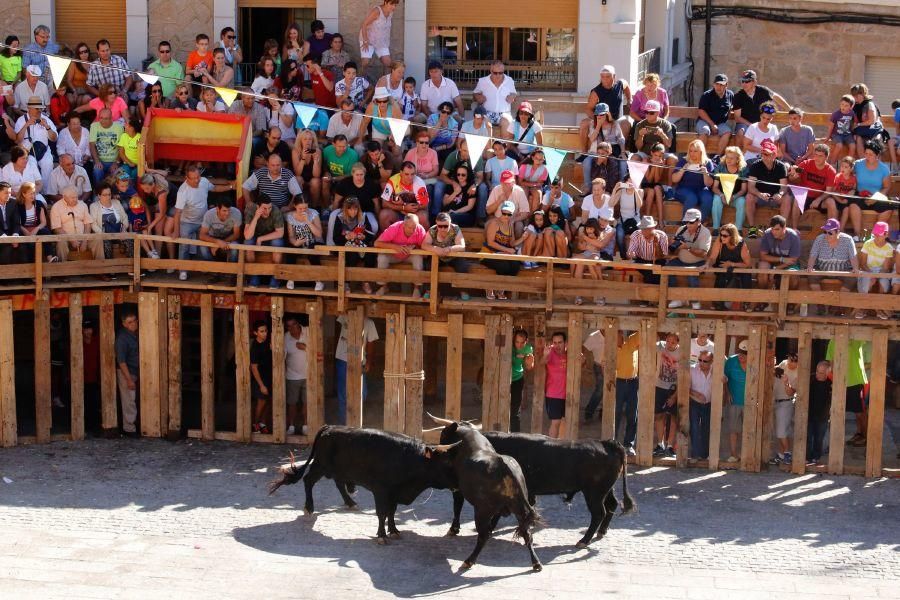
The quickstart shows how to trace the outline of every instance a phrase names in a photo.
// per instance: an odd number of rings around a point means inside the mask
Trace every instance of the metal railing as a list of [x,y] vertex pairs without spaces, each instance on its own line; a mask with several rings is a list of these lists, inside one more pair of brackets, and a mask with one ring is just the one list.
[[640,83],[647,73],[659,73],[661,68],[661,48],[657,47],[639,54],[638,59],[638,72],[635,81]]
[[[504,62],[506,73],[515,80],[517,90],[574,90],[577,85],[577,61],[567,60],[554,60],[519,62],[512,61]],[[451,79],[460,87],[473,87],[480,78],[490,74],[490,65],[492,61],[453,61],[444,63],[444,75]]]

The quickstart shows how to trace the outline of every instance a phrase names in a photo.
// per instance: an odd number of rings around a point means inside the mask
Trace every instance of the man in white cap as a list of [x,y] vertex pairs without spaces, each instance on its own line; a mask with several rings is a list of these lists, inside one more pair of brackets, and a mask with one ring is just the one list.
[[27,150],[35,157],[41,172],[42,181],[49,181],[50,176],[53,169],[53,158],[50,148],[50,143],[57,140],[57,132],[55,126],[50,118],[42,112],[46,106],[39,96],[33,96],[28,99],[27,106],[27,114],[23,115],[16,121],[14,129],[17,139],[17,143]]
[[724,409],[725,428],[729,435],[729,441],[730,455],[726,462],[735,462],[739,461],[738,442],[743,430],[743,413],[745,398],[747,363],[749,345],[747,340],[743,340],[739,343],[737,354],[731,356],[726,359],[724,367],[725,391],[725,399],[727,403]]
[[30,65],[25,70],[25,79],[16,85],[14,93],[14,100],[15,104],[12,111],[16,117],[23,115],[27,112],[27,106],[29,101],[32,97],[37,96],[45,106],[49,105],[50,99],[49,87],[40,79],[43,72],[41,68],[35,65]]
[[505,67],[502,61],[496,60],[490,64],[490,74],[479,79],[474,90],[473,95],[476,102],[485,108],[489,122],[494,126],[499,126],[506,131],[512,123],[511,108],[518,94],[514,81],[510,76],[505,74]]
[[[710,231],[701,223],[702,217],[700,210],[693,208],[686,210],[683,219],[683,224],[676,232],[669,250],[674,257],[668,261],[667,266],[698,268],[704,265],[710,249],[712,237]],[[687,278],[689,287],[696,288],[700,285],[699,276],[690,274]],[[679,300],[674,300],[669,303],[669,308],[679,308],[685,304]],[[698,311],[701,307],[701,303],[696,301],[691,303],[692,308]],[[670,286],[677,287],[678,277],[670,278]]]
[[632,94],[627,81],[616,78],[614,65],[604,65],[600,72],[600,83],[590,91],[585,108],[586,118],[582,120],[579,131],[582,147],[586,147],[590,126],[594,118],[594,107],[599,103],[606,103],[609,107],[609,111],[614,120],[618,120],[624,136],[627,139],[631,130],[631,121],[627,115],[632,101]]
[[[657,229],[657,224],[654,218],[648,214],[641,218],[639,225],[639,232],[632,233],[627,253],[627,257],[637,264],[656,264],[661,265],[665,264],[665,258],[668,254],[669,243],[667,234],[662,230]],[[654,274],[649,270],[642,270],[641,274],[645,283],[659,284],[659,276]]]

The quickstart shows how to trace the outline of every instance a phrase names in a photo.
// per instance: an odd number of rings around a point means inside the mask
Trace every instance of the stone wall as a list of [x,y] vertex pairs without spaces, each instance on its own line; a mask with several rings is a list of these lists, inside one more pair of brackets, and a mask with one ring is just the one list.
[[22,46],[26,45],[32,41],[32,37],[30,23],[29,3],[22,1],[10,1],[8,2],[0,2],[0,21],[3,25],[3,39],[8,35],[16,35],[19,39]]
[[[712,20],[710,81],[715,73],[727,73],[735,90],[739,87],[737,77],[742,70],[751,68],[757,71],[761,83],[777,91],[791,103],[813,112],[830,112],[837,107],[839,97],[849,92],[849,85],[864,80],[866,56],[897,56],[900,28],[883,25],[842,23],[796,24],[736,17],[719,17]],[[896,1],[886,2],[881,5],[844,5],[838,7],[830,3],[788,1],[778,4],[776,8],[799,8],[824,11],[851,10],[867,14],[900,16],[900,7]],[[705,21],[693,22],[694,104],[703,90],[704,39]],[[716,7],[734,5],[775,8],[771,3],[745,0],[716,0]]]
[[[355,61],[359,62],[360,54],[358,38],[360,27],[366,16],[373,6],[382,4],[380,0],[340,0],[339,19],[339,31],[345,38],[345,47]],[[393,14],[390,49],[392,58],[402,60],[404,45],[404,2],[400,2]],[[406,0],[422,2],[426,0]],[[425,53],[425,47],[420,50]],[[380,75],[380,68],[376,73]]]
[[168,40],[172,45],[174,58],[183,64],[189,53],[195,49],[195,36],[199,33],[206,33],[213,40],[218,40],[218,35],[213,30],[213,0],[195,0],[188,3],[181,0],[148,0],[149,25],[148,50],[155,57],[157,44],[163,40]]

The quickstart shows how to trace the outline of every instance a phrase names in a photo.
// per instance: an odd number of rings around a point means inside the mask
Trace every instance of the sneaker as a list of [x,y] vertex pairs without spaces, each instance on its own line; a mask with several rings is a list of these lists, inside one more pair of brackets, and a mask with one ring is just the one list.
[[577,305],[581,305],[583,304],[583,300],[581,296],[576,296],[574,303]]
[[780,465],[783,461],[783,455],[781,454],[776,454],[776,456],[775,456],[768,461],[769,466],[770,465]]
[[179,281],[184,281],[188,279],[188,273],[185,271],[180,271],[178,277]]
[[673,300],[668,303],[668,308],[673,309],[680,308],[684,306],[684,302],[679,300]]
[[791,452],[785,452],[783,456],[783,464],[790,465],[792,462],[792,456]]
[[665,457],[671,458],[675,458],[676,457],[676,453],[673,447],[670,446],[666,448],[665,453]]
[[846,441],[846,444],[850,445],[853,444],[858,441],[864,437],[859,433],[855,433],[851,438]]
[[295,282],[292,280],[287,280],[286,283],[286,289],[290,290],[294,290],[295,288]]
[[854,243],[858,243],[860,242],[860,238],[858,235],[854,235],[853,234],[852,239]]
[[166,268],[166,273],[169,274],[173,274],[175,271],[175,269],[173,268],[168,268],[167,270]]
[[856,319],[864,319],[866,316],[866,311],[863,309],[855,309],[853,313],[853,317]]
[[606,303],[605,298],[599,297],[601,298],[595,298],[594,303],[598,306],[604,306]]
[[657,445],[654,449],[652,455],[654,457],[661,457],[666,455],[666,449],[661,445]]
[[276,289],[280,288],[280,282],[274,277],[270,278],[269,287],[271,289]]
[[149,252],[149,258],[154,259],[159,259],[160,257],[159,252],[154,249]]
[[467,301],[471,298],[469,294],[465,292],[461,292],[459,297],[461,301]]
[[884,320],[888,320],[891,318],[889,313],[887,311],[879,309],[880,310],[876,310],[876,314],[879,319]]
[[324,282],[320,281],[316,281],[315,284],[314,290],[317,291],[323,291],[325,287],[325,286]]
[[532,270],[538,268],[538,263],[531,261],[525,261],[523,264],[523,269],[528,270]]
[[415,299],[419,299],[422,297],[422,293],[419,287],[415,287],[412,294],[412,298]]
[[270,433],[268,428],[266,424],[264,423],[260,423],[259,426],[259,432],[263,434],[267,434]]
[[851,443],[852,446],[857,447],[863,447],[867,446],[867,438],[864,436],[860,436],[857,440]]
[[634,448],[635,447],[629,446],[626,449],[626,454],[629,456],[636,456],[636,452]]
[[423,299],[426,300],[430,300],[430,292],[425,292],[422,296]]
[[52,406],[56,408],[63,408],[65,407],[63,403],[60,398],[61,397],[55,396],[52,399]]
[[292,425],[287,428],[286,433],[288,435],[294,435],[296,430],[294,425]]
[[735,456],[732,455],[728,457],[725,462],[733,463],[735,462],[739,462],[739,458]]

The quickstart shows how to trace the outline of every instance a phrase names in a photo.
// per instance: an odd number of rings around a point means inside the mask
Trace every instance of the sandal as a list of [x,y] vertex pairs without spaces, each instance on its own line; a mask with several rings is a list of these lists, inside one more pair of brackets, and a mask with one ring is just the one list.
[[497,292],[496,296],[498,300],[506,300],[508,299],[505,293],[506,292],[501,291],[499,292]]
[[577,296],[574,301],[575,304],[580,306],[581,305],[583,304],[583,300],[582,297],[578,296]]
[[495,296],[494,290],[487,290],[486,293],[486,299],[491,300],[495,300],[496,298],[496,294]]

